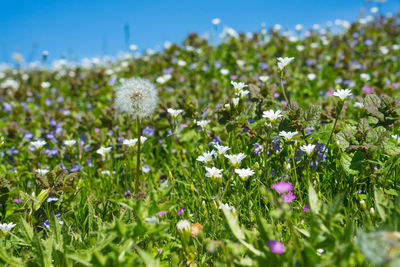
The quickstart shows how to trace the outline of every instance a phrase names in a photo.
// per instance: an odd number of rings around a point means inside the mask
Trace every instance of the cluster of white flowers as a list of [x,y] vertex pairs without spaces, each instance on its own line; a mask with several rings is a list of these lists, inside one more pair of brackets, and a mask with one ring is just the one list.
[[278,68],[281,72],[285,67],[287,67],[290,62],[294,60],[294,57],[289,57],[281,58],[283,57],[279,57],[277,58],[278,62]]
[[236,96],[239,96],[240,98],[244,98],[245,96],[249,94],[249,90],[247,90],[243,89],[249,86],[242,82],[239,82],[231,81],[232,86],[233,85],[235,92]]
[[280,131],[279,134],[279,136],[284,137],[286,141],[291,141],[291,140],[294,136],[298,134],[298,132],[297,131],[293,132]]
[[76,140],[66,140],[62,143],[64,143],[64,145],[70,147],[76,144]]
[[42,148],[46,143],[46,141],[42,140],[36,140],[38,141],[34,141],[30,142],[31,146],[32,146],[36,149],[38,150]]
[[[126,145],[132,148],[133,147],[135,146],[138,141],[138,138],[133,138],[135,139],[126,139],[123,141],[123,145]],[[147,137],[143,136],[141,136],[140,139],[140,143],[143,144],[147,139]]]
[[206,129],[207,125],[211,122],[208,120],[201,120],[199,121],[195,120],[195,123],[203,129],[203,130]]

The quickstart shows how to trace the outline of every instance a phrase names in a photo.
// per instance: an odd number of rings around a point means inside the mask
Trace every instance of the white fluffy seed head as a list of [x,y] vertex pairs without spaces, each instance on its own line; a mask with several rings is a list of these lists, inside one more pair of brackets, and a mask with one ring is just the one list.
[[116,89],[116,106],[122,111],[134,116],[138,116],[141,118],[150,116],[154,111],[157,105],[158,99],[158,93],[156,87],[147,80],[139,78],[132,78],[130,79],[124,80],[122,84]]

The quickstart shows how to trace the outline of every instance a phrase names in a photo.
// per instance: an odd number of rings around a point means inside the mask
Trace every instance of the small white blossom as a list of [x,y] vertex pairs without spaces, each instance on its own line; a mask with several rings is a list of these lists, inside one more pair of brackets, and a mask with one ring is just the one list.
[[303,28],[303,26],[301,24],[297,24],[296,26],[295,24],[295,28],[297,31],[301,31]]
[[215,157],[216,152],[213,150],[209,152],[204,152],[203,155],[199,156],[196,160],[204,163],[208,163],[212,162],[213,158],[214,155]]
[[385,55],[389,53],[389,49],[385,46],[381,46],[379,49],[382,54]]
[[176,110],[171,108],[168,108],[167,111],[173,118],[178,118],[176,117],[184,111],[180,109]]
[[271,122],[275,122],[278,118],[282,117],[281,112],[282,112],[281,110],[277,110],[276,112],[271,109],[269,111],[265,111],[264,110],[263,115],[262,117],[267,119],[271,121]]
[[43,176],[47,174],[49,171],[48,169],[37,169],[36,171],[39,175]]
[[348,97],[352,96],[352,93],[350,89],[340,89],[336,91],[335,91],[333,95],[338,97],[343,101]]
[[294,61],[294,57],[289,57],[281,58],[283,57],[279,57],[277,58],[278,62],[278,66],[279,70],[283,70],[293,59]]
[[235,92],[238,93],[244,88],[249,86],[242,82],[236,83],[238,82],[231,81],[231,83],[234,87]]
[[[134,147],[138,141],[138,138],[133,138],[135,139],[125,139],[123,142],[123,144],[128,146],[130,147]],[[141,136],[140,139],[141,144],[143,144],[147,139],[147,137],[143,136]]]
[[317,76],[315,75],[317,74],[311,73],[307,75],[308,79],[311,81],[315,79],[316,79]]
[[218,169],[214,167],[210,168],[209,167],[205,167],[206,171],[207,171],[206,176],[206,177],[215,178],[221,178],[222,176],[223,169]]
[[237,93],[237,95],[241,97],[239,98],[243,98],[241,99],[246,98],[244,97],[250,93],[249,90],[242,90]]
[[226,75],[229,74],[229,70],[224,68],[220,70],[220,72],[222,75]]
[[46,141],[42,140],[36,140],[38,141],[33,141],[29,143],[36,149],[41,149],[46,143]]
[[219,209],[223,209],[224,208],[230,211],[234,211],[236,209],[232,206],[228,206],[230,205],[226,203],[227,204],[221,203],[220,202]]
[[364,106],[365,105],[361,102],[355,102],[354,105],[354,107],[359,108],[363,108]]
[[203,129],[207,128],[205,127],[211,122],[208,120],[201,120],[199,121],[195,121],[197,125],[201,127]]
[[0,229],[1,231],[6,233],[7,232],[8,232],[13,228],[17,225],[16,224],[10,223],[9,224],[3,223],[4,224],[0,224]]
[[51,84],[48,82],[45,81],[41,83],[41,87],[44,88],[49,88]]
[[265,83],[265,82],[269,80],[270,77],[266,75],[262,75],[264,76],[259,76],[259,80]]
[[360,76],[361,79],[365,81],[369,81],[370,79],[370,75],[366,73],[361,73]]
[[240,99],[241,98],[232,98],[232,103],[233,103],[235,107],[238,106]]
[[245,181],[246,180],[251,176],[254,175],[254,171],[249,168],[245,168],[247,169],[235,169],[235,173],[237,173],[240,177],[241,179]]
[[291,132],[281,131],[280,133],[279,131],[279,136],[284,137],[286,141],[290,141],[294,136],[298,134],[297,130],[296,132]]
[[97,151],[96,149],[96,153],[100,154],[101,156],[106,157],[110,152],[112,148],[110,147],[100,147]]
[[76,144],[76,140],[66,140],[62,143],[65,143],[63,144],[67,146],[70,147]]
[[309,155],[312,154],[316,146],[317,145],[311,144],[307,144],[309,145],[304,145],[299,148],[304,152],[305,152]]
[[110,171],[108,170],[103,170],[105,171],[101,171],[101,175],[106,175],[107,176],[111,175]]
[[189,231],[191,230],[191,223],[187,220],[182,220],[178,222],[176,226],[178,232]]
[[227,146],[226,146],[215,144],[214,146],[217,150],[219,155],[223,155],[224,154],[229,150],[231,149]]
[[232,155],[225,155],[226,158],[228,158],[233,166],[238,166],[240,163],[246,156],[244,153],[238,153],[240,154]]

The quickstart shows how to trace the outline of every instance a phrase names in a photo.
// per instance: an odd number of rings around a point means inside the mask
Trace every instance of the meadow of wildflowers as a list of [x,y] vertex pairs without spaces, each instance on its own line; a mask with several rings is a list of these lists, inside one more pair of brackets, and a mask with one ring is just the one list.
[[161,53],[149,51],[143,55],[127,52],[117,59],[85,59],[81,64],[60,60],[45,68],[48,53],[43,53],[43,62],[22,66],[2,66],[0,70],[1,123],[0,176],[0,266],[364,266],[400,266],[400,222],[399,218],[400,148],[399,127],[400,99],[400,15],[389,17],[375,15],[361,18],[353,23],[338,20],[326,28],[315,27],[300,38],[295,35],[304,29],[298,24],[293,34],[276,27],[249,34],[238,33],[232,28],[218,29],[220,20],[213,20],[214,31],[222,31],[222,41],[218,44],[192,33],[179,45],[169,43]]

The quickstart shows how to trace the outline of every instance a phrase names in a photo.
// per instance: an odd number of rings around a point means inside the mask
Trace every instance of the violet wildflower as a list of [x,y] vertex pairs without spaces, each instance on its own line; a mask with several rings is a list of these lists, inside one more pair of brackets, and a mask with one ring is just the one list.
[[285,249],[284,244],[275,240],[271,240],[267,242],[267,244],[269,247],[271,251],[272,252],[277,254],[281,254],[283,253]]
[[279,193],[284,193],[290,191],[294,190],[293,189],[293,187],[291,183],[289,183],[281,181],[281,182],[276,183],[278,184],[273,184],[272,187],[274,189]]
[[288,192],[287,194],[283,194],[282,196],[284,200],[286,203],[289,203],[294,202],[292,201],[296,198],[295,195],[294,196],[292,192]]
[[181,210],[180,208],[177,212],[177,215],[182,215],[184,210],[182,207]]

